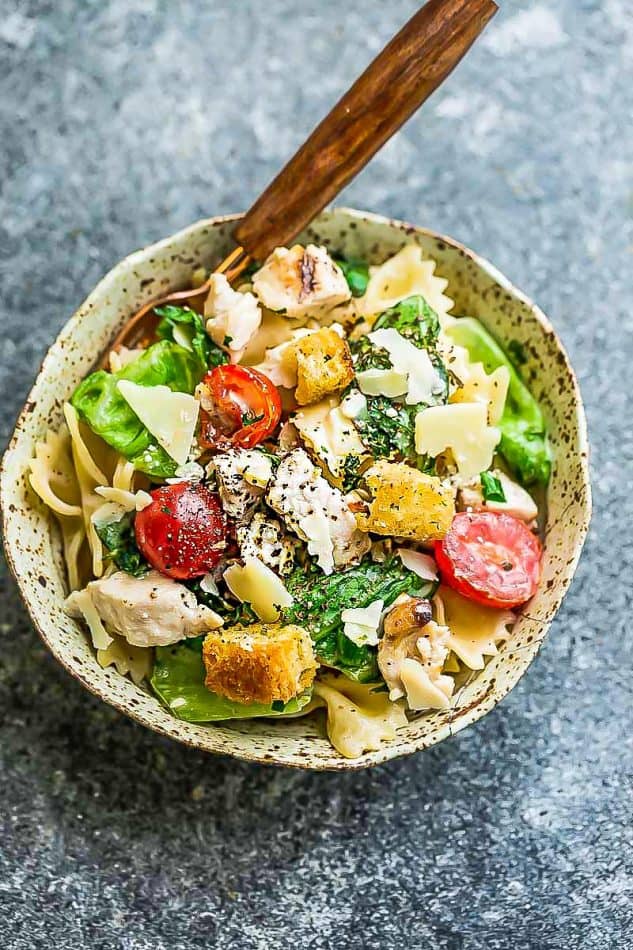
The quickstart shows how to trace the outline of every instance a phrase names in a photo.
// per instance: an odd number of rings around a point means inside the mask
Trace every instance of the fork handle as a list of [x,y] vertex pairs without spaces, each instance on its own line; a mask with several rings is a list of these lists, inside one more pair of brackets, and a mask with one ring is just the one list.
[[494,0],[429,0],[388,44],[318,126],[240,221],[234,230],[234,237],[253,259],[263,261],[275,247],[288,244],[347,184],[382,146],[424,102],[454,68],[498,9]]

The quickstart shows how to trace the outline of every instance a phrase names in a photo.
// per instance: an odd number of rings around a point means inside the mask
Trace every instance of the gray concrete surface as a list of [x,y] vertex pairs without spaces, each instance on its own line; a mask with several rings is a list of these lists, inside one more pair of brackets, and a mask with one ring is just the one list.
[[[454,235],[490,258],[550,313],[578,369],[590,420],[596,510],[591,536],[575,582],[538,660],[511,696],[481,723],[430,752],[358,775],[301,774],[207,758],[147,733],[88,695],[48,658],[33,631],[10,578],[3,574],[0,657],[0,945],[4,948],[240,948],[331,947],[543,950],[633,948],[631,632],[631,411],[633,212],[633,7],[630,0],[508,1],[488,33],[449,82],[346,192],[345,203],[411,219]],[[100,276],[125,254],[202,216],[244,208],[359,70],[418,5],[410,0],[370,3],[188,0],[0,0],[0,110],[1,430],[5,440],[49,341]]]

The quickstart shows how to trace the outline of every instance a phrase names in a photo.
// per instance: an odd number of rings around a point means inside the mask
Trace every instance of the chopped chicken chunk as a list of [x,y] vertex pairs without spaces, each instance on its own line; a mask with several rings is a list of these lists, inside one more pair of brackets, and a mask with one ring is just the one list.
[[214,456],[207,468],[208,473],[215,475],[220,496],[224,510],[230,516],[242,522],[247,520],[262,496],[273,474],[270,459],[261,451],[237,448]]
[[281,523],[275,518],[267,517],[263,512],[256,512],[248,525],[243,525],[237,529],[237,536],[242,558],[253,557],[257,558],[273,570],[282,575],[291,573],[294,563],[294,557],[295,545],[290,538],[284,536]]
[[289,249],[281,247],[274,250],[262,267],[253,277],[253,288],[261,302],[270,310],[285,312],[289,317],[300,319],[328,310],[350,299],[351,293],[343,273],[329,255],[326,249],[311,244],[306,247],[296,245]]
[[87,586],[92,602],[103,623],[112,631],[122,636],[131,644],[144,647],[168,645],[221,626],[224,621],[213,611],[197,603],[195,595],[188,588],[156,571],[151,571],[142,577],[135,577],[123,571],[118,571],[105,578],[91,582]]
[[369,549],[371,543],[368,535],[357,529],[356,520],[343,493],[328,483],[303,449],[296,449],[283,459],[266,496],[267,502],[284,520],[288,528],[296,533],[298,537],[307,542],[309,553],[315,556],[319,565],[326,574],[331,574],[335,567],[343,567],[358,562]]
[[205,302],[204,313],[207,318],[206,326],[207,332],[216,344],[228,352],[231,362],[238,363],[248,344],[259,328],[262,317],[261,310],[254,295],[249,292],[243,293],[233,290],[224,274],[213,274],[210,279],[209,293]]

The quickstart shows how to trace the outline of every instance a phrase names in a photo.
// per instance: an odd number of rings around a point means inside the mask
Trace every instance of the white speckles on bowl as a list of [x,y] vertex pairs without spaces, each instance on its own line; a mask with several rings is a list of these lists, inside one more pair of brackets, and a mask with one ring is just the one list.
[[413,720],[392,743],[352,761],[341,757],[331,746],[324,732],[322,713],[291,721],[255,720],[209,726],[184,723],[173,718],[150,693],[110,670],[100,668],[81,626],[64,613],[65,580],[58,535],[46,510],[29,489],[26,472],[36,444],[48,428],[60,426],[62,405],[123,324],[140,305],[168,291],[186,286],[194,266],[214,266],[232,246],[231,234],[234,218],[218,218],[200,222],[123,260],[99,284],[69,322],[50,349],[23,411],[2,464],[2,489],[5,546],[9,560],[34,623],[53,655],[92,692],[148,727],[194,747],[250,760],[309,768],[351,769],[364,767],[428,747],[482,717],[510,691],[534,658],[574,573],[587,530],[591,507],[585,417],[576,380],[561,344],[546,317],[492,266],[455,242],[431,232],[368,214],[338,208],[320,216],[303,236],[351,256],[381,261],[412,240],[438,262],[438,273],[450,280],[449,292],[456,301],[456,313],[476,316],[503,342],[518,340],[528,357],[523,374],[546,414],[555,459],[548,495],[548,513],[542,581],[539,590],[497,656],[458,693],[455,707]]

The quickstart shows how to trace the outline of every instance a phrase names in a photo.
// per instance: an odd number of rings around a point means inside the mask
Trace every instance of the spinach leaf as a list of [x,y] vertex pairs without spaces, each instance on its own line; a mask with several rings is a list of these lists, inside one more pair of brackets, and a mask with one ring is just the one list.
[[129,512],[116,522],[95,524],[96,533],[107,551],[107,559],[112,560],[119,569],[137,577],[146,573],[150,568],[137,546],[133,526],[133,514]]
[[358,297],[363,296],[366,291],[369,280],[369,269],[368,265],[365,261],[358,259],[351,259],[335,258],[335,262],[343,272],[353,297]]
[[341,671],[349,678],[368,683],[379,678],[376,647],[366,646],[358,647],[345,636],[340,614],[345,609],[366,607],[375,600],[382,599],[387,607],[402,593],[420,596],[430,596],[436,585],[430,584],[405,568],[397,555],[381,563],[367,561],[345,571],[327,576],[313,566],[296,569],[285,581],[287,589],[293,596],[293,604],[284,611],[284,620],[304,627],[312,636],[318,661]]
[[193,393],[205,370],[194,353],[168,340],[163,340],[152,345],[133,361],[114,374],[100,370],[88,376],[75,390],[71,402],[81,419],[108,444],[134,464],[135,468],[152,476],[162,478],[173,476],[177,466],[138,418],[117,388],[118,380],[125,379],[144,386],[166,385],[174,391]]
[[404,403],[396,402],[384,396],[368,396],[366,408],[353,421],[364,443],[375,458],[394,457],[401,460],[416,461],[418,457],[415,447],[415,415],[419,410],[419,406],[409,406]]
[[396,330],[403,336],[419,347],[431,351],[435,349],[440,331],[439,319],[436,313],[421,295],[414,295],[401,301],[396,305],[380,315],[375,322],[372,329],[391,328]]
[[156,332],[159,339],[165,339],[173,341],[195,353],[205,371],[209,368],[228,363],[228,358],[224,351],[214,343],[206,332],[203,317],[189,308],[168,305],[161,308],[156,308],[154,312],[162,318]]
[[[419,294],[404,300],[380,315],[374,324],[373,329],[395,329],[418,348],[426,350],[442,382],[442,387],[429,404],[423,403],[408,405],[399,398],[393,399],[383,396],[367,396],[367,407],[354,421],[361,437],[375,458],[386,457],[410,462],[427,472],[429,460],[418,455],[415,448],[415,416],[428,405],[436,405],[446,403],[448,396],[448,375],[445,367],[437,352],[437,341],[440,329],[437,314]],[[350,342],[357,373],[370,369],[388,369],[392,365],[387,351],[371,342],[368,336]]]
[[502,503],[506,503],[506,497],[500,480],[490,472],[486,471],[480,474],[480,480],[483,491],[483,497],[485,501],[490,501]]
[[526,486],[536,483],[547,485],[551,470],[551,455],[547,441],[544,417],[538,404],[521,379],[514,365],[494,338],[487,332],[479,321],[473,318],[463,317],[451,324],[447,330],[454,342],[466,348],[472,361],[482,363],[489,374],[500,366],[506,366],[510,375],[509,387],[502,418],[498,424],[501,431],[500,451],[513,471]]
[[207,689],[204,684],[205,670],[201,652],[201,642],[204,637],[171,646],[157,648],[154,666],[150,682],[154,691],[175,717],[188,722],[205,722],[258,717],[282,716],[300,711],[312,699],[310,690],[284,704],[243,704],[234,702]]

